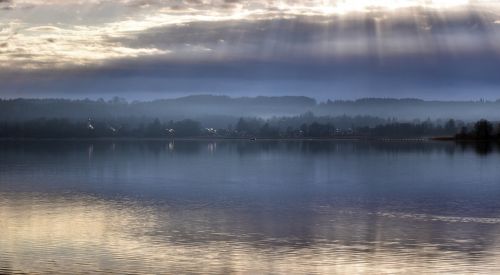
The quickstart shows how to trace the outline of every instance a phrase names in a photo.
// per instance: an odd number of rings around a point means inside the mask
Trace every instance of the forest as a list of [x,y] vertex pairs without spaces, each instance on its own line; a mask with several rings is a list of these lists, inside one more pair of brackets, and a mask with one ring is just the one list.
[[130,101],[117,97],[109,99],[80,99],[76,100],[64,99],[0,99],[0,117],[2,121],[19,121],[34,120],[39,118],[81,120],[91,117],[97,120],[110,120],[118,118],[136,117],[157,118],[163,121],[175,120],[194,119],[209,127],[223,128],[230,124],[234,124],[240,117],[255,117],[268,119],[275,117],[288,117],[299,116],[308,112],[320,117],[367,117],[365,116],[387,119],[396,118],[401,121],[425,120],[429,118],[433,120],[453,118],[458,120],[471,121],[476,121],[483,118],[500,118],[500,100],[492,101],[481,100],[475,101],[428,101],[416,99],[366,98],[354,100],[326,100],[322,101],[304,96],[283,96],[235,97],[211,95],[193,95],[179,98],[161,99],[150,101]]
[[[421,138],[444,137],[464,140],[493,139],[500,130],[494,123],[479,119],[483,117],[500,117],[500,101],[426,101],[418,99],[369,98],[354,100],[341,100],[320,102],[311,98],[299,96],[265,97],[246,97],[234,98],[226,96],[194,95],[180,98],[129,102],[124,99],[116,97],[109,100],[29,99],[0,99],[0,138],[177,138],[200,137],[239,138],[334,138],[345,137],[368,138]],[[477,123],[486,124],[486,130],[478,131]]]
[[[77,121],[65,119],[38,119],[19,122],[15,121],[8,121],[0,122],[0,138],[199,138],[206,137],[229,138],[350,138],[422,138],[440,136],[452,136],[458,133],[471,138],[469,130],[475,133],[476,125],[468,124],[462,121],[448,120],[401,122],[370,117],[316,117],[311,114],[306,114],[301,116],[266,119],[256,118],[240,118],[234,125],[230,124],[226,127],[206,127],[198,121],[190,119],[163,121],[157,118],[153,119],[141,118],[132,119],[98,120],[90,119]],[[493,130],[488,131],[487,135],[493,134]]]
[[495,126],[492,122],[487,120],[483,119],[478,121],[474,124],[472,128],[462,127],[459,133],[454,136],[454,139],[460,141],[471,141],[469,140],[478,141],[491,141],[493,140],[500,141],[500,123]]

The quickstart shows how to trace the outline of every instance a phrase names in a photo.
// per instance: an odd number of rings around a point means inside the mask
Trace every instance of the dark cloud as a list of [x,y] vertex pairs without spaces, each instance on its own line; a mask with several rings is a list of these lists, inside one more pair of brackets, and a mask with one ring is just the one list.
[[198,60],[190,62],[149,59],[116,61],[100,67],[70,70],[19,74],[0,74],[4,93],[9,96],[21,95],[28,96],[46,95],[72,97],[108,97],[116,95],[144,99],[203,93],[220,93],[232,95],[258,95],[267,94],[274,95],[299,94],[322,98],[352,98],[368,96],[387,97],[415,97],[445,99],[451,97],[458,99],[474,99],[480,97],[497,99],[500,83],[497,73],[500,69],[500,57],[483,53],[459,56],[416,56],[386,60],[383,65],[375,58],[352,58],[340,60],[319,60],[261,61],[243,60],[202,62]]
[[[7,66],[0,70],[0,96],[66,96],[71,97],[127,95],[133,97],[165,97],[182,94],[205,93],[218,93],[244,95],[281,94],[301,94],[322,98],[349,98],[365,96],[444,98],[454,96],[467,99],[481,97],[495,98],[500,85],[500,32],[499,15],[485,8],[471,8],[464,10],[439,11],[428,9],[415,9],[405,15],[378,10],[350,16],[338,15],[310,15],[276,16],[271,13],[262,18],[212,20],[202,19],[175,24],[146,24],[149,28],[113,33],[107,27],[102,40],[97,41],[103,50],[112,50],[156,49],[170,54],[134,55],[111,57],[81,66],[50,66],[58,60],[48,60],[22,48],[11,49],[14,42],[0,43],[0,52],[10,48],[10,57],[24,60],[21,65],[28,67],[38,62],[38,70],[28,70]],[[197,10],[210,9],[210,1],[195,0],[175,1],[151,0],[126,1],[129,8],[152,9],[160,7],[185,11],[187,7]],[[63,28],[52,31],[53,25],[40,25],[32,32],[45,34],[40,41],[50,47],[65,43],[64,36],[54,37]],[[233,8],[239,5],[248,5],[253,1],[222,0],[214,2],[218,9]],[[106,6],[103,15],[113,6]],[[254,1],[256,5],[262,5],[262,1]],[[0,0],[2,5],[11,1]]]
[[11,10],[12,8],[12,0],[0,0],[0,10]]

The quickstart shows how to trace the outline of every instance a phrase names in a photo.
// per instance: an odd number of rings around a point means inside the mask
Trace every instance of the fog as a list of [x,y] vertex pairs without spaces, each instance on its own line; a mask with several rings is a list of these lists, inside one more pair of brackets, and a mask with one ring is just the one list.
[[148,101],[129,101],[119,98],[104,100],[32,99],[0,100],[0,116],[3,121],[23,121],[42,118],[61,118],[73,120],[86,120],[90,118],[97,120],[127,119],[131,120],[145,118],[157,118],[162,121],[192,119],[199,121],[206,126],[217,127],[225,127],[236,122],[238,118],[245,117],[268,119],[272,118],[276,120],[280,117],[303,116],[307,113],[319,117],[353,117],[362,116],[401,121],[457,119],[469,122],[484,118],[494,121],[500,120],[500,101],[427,101],[416,99],[382,99],[370,98],[355,100],[320,101],[307,97],[290,96],[284,97],[238,97],[200,95],[177,98]]

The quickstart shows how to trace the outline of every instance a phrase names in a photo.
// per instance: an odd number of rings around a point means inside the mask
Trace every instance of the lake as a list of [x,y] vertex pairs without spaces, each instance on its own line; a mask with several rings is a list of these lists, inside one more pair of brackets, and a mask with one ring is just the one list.
[[500,152],[492,145],[460,145],[444,142],[292,141],[178,141],[0,141],[0,273],[58,273],[165,274],[194,273],[300,274],[468,273],[500,273]]

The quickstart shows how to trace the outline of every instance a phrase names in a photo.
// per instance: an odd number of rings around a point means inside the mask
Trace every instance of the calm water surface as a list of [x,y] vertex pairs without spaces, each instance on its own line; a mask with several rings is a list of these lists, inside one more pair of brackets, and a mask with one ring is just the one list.
[[0,145],[0,273],[100,273],[132,274],[225,273],[272,274],[357,273],[500,273],[500,155],[497,148],[486,146],[466,147],[448,143],[423,142],[419,143],[331,141],[327,142],[169,141],[36,141],[14,142],[2,141]]

